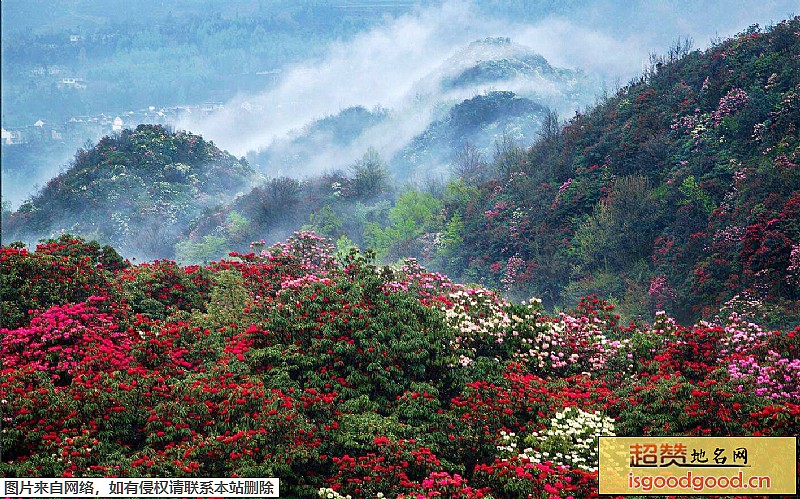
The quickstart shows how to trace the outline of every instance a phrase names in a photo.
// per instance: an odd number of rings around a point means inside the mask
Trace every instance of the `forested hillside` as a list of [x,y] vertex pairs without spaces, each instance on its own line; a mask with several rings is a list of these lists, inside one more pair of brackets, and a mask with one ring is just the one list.
[[[484,154],[491,153],[495,141],[508,137],[522,144],[533,144],[547,111],[571,111],[591,102],[600,85],[599,78],[582,70],[553,67],[534,48],[519,44],[506,37],[488,37],[466,44],[424,66],[417,77],[395,82],[387,103],[365,106],[372,98],[370,88],[380,86],[377,82],[365,85],[364,94],[352,99],[359,104],[332,112],[324,118],[315,117],[308,122],[291,130],[281,130],[264,122],[263,116],[271,110],[279,119],[288,100],[300,115],[309,115],[305,108],[313,108],[315,98],[324,96],[328,89],[321,89],[294,102],[291,93],[281,94],[283,98],[256,112],[251,101],[241,104],[247,112],[235,114],[223,110],[195,124],[202,128],[217,131],[231,142],[236,132],[249,137],[247,158],[257,171],[272,177],[287,176],[299,179],[346,167],[358,159],[368,148],[375,148],[383,157],[396,181],[418,181],[433,176],[447,176],[450,160],[466,142]],[[348,74],[345,67],[334,72],[339,78]],[[229,125],[233,131],[216,125],[220,120]],[[363,77],[366,82],[375,76],[370,74]]]
[[449,274],[504,287],[515,294],[541,296],[547,304],[572,303],[589,292],[615,300],[629,315],[644,315],[663,307],[688,320],[714,313],[735,296],[773,311],[770,320],[798,323],[800,291],[800,143],[800,19],[796,18],[763,31],[756,27],[704,51],[689,52],[685,45],[673,47],[669,54],[655,60],[645,75],[590,111],[568,120],[563,129],[548,126],[538,144],[496,164],[498,177],[477,187],[455,180],[442,200],[443,213],[438,231],[446,237],[434,261]]
[[134,130],[124,130],[118,134],[106,137],[89,149],[79,149],[70,168],[53,179],[35,196],[22,204],[14,214],[4,216],[3,235],[5,240],[19,239],[28,241],[69,231],[116,245],[128,255],[148,259],[171,256],[175,237],[185,231],[185,227],[205,209],[216,206],[249,189],[254,173],[247,163],[239,160],[196,135],[184,132],[173,132],[157,125],[141,125]]

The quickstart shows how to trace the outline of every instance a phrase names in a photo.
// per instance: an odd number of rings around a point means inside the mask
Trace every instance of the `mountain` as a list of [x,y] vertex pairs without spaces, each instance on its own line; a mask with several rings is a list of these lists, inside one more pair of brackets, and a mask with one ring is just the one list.
[[172,241],[202,210],[230,200],[236,194],[248,190],[255,173],[248,164],[217,148],[213,143],[187,132],[173,132],[159,125],[140,125],[134,130],[124,130],[112,136],[105,137],[90,149],[79,149],[70,168],[50,181],[38,194],[27,201],[3,224],[3,239],[28,241],[67,232],[92,237],[105,243],[116,245],[127,254],[147,258],[164,258],[173,255]]
[[344,168],[359,158],[372,146],[386,159],[394,176],[399,180],[418,179],[433,172],[446,174],[454,154],[468,142],[475,146],[485,155],[491,155],[496,142],[508,137],[521,144],[529,144],[535,141],[538,128],[547,109],[567,115],[588,103],[599,87],[599,82],[581,71],[553,67],[531,48],[516,44],[507,38],[488,38],[473,42],[445,59],[424,77],[406,89],[400,104],[391,108],[375,107],[371,111],[362,106],[348,107],[335,114],[316,120],[282,138],[275,138],[266,148],[248,153],[248,160],[267,176],[289,175],[297,178]]
[[359,138],[371,128],[385,122],[389,116],[387,110],[380,108],[368,110],[361,105],[344,109],[334,115],[328,116],[310,123],[300,130],[291,133],[289,137],[282,139],[277,139],[265,150],[258,152],[253,151],[248,154],[249,161],[275,176],[303,170],[302,166],[315,160],[319,161],[320,152],[325,151],[331,157],[336,150],[339,154],[354,146]]
[[444,90],[468,90],[476,88],[491,88],[498,85],[531,96],[536,95],[543,100],[552,99],[546,104],[556,107],[561,107],[560,111],[571,110],[566,108],[583,104],[576,101],[570,103],[570,98],[586,98],[585,92],[594,92],[598,83],[581,71],[577,70],[553,67],[544,57],[531,48],[514,42],[508,37],[490,37],[485,39],[475,41],[446,60],[436,72],[439,86]]
[[530,48],[516,43],[505,37],[490,37],[472,43],[449,58],[413,90],[422,99],[441,99],[429,125],[390,158],[389,163],[395,174],[401,178],[405,176],[418,177],[438,173],[447,176],[454,158],[466,145],[473,147],[485,157],[492,157],[499,142],[510,141],[518,145],[529,145],[536,141],[541,126],[548,112],[570,114],[588,103],[590,97],[598,92],[599,82],[582,71],[552,67],[545,58]]
[[[246,185],[255,178],[249,166],[192,135],[149,126],[104,139],[90,151],[79,151],[74,166],[3,223],[4,238],[43,236],[68,229],[119,244],[123,253],[199,262],[216,259],[257,239],[276,241],[304,225],[338,241],[343,249],[355,242],[389,261],[412,256],[459,279],[502,289],[514,298],[540,296],[549,309],[568,307],[589,293],[614,302],[626,318],[643,318],[664,308],[685,323],[733,310],[770,326],[800,323],[800,142],[798,138],[800,62],[800,20],[795,18],[762,31],[756,27],[701,52],[683,44],[673,46],[665,57],[655,58],[643,76],[562,126],[555,115],[539,102],[512,91],[489,91],[457,101],[441,101],[431,120],[385,162],[375,149],[355,160],[339,159],[351,169],[302,179],[276,177],[249,190]],[[386,136],[401,123],[397,110],[353,108],[313,123],[291,141],[312,162],[321,144],[329,141],[357,151],[362,137]],[[398,191],[390,170],[404,158],[406,178],[441,168],[441,157],[456,148],[462,178]],[[517,125],[539,138],[528,150],[509,143],[500,146],[492,164],[481,150],[462,147],[467,140],[486,146],[490,135]],[[463,80],[464,69],[480,65],[461,61],[417,87],[420,110],[441,96],[436,89]],[[474,45],[465,59],[475,61],[475,50],[516,51],[506,40]],[[545,76],[548,67],[529,58],[528,66]],[[180,154],[186,149],[206,151],[193,160]]]
[[485,84],[500,81],[509,81],[521,76],[537,74],[541,75],[554,73],[553,69],[542,56],[535,54],[515,58],[502,58],[486,61],[479,60],[475,65],[463,71],[455,77],[443,82],[445,88],[458,88],[478,84]]
[[674,45],[667,56],[654,59],[644,75],[586,113],[575,116],[563,128],[547,125],[541,140],[500,171],[499,176],[464,197],[453,196],[445,202],[441,233],[451,232],[450,244],[438,252],[439,267],[466,280],[476,279],[523,296],[540,296],[551,306],[572,303],[589,292],[616,301],[629,316],[646,316],[654,310],[667,309],[685,321],[711,316],[723,307],[749,308],[777,324],[800,323],[800,59],[800,17],[762,31],[756,27],[703,51],[691,51],[687,44]]
[[483,154],[488,154],[499,140],[504,136],[510,136],[523,143],[533,142],[549,109],[533,100],[516,96],[512,91],[493,91],[461,102],[450,109],[446,117],[432,122],[423,132],[416,136],[399,152],[392,159],[390,164],[394,173],[402,177],[421,171],[447,174],[453,157],[466,144],[470,144]]

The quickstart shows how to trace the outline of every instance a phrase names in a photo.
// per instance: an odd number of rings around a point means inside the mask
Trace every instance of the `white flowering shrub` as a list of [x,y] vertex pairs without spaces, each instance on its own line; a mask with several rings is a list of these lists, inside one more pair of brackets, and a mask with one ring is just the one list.
[[615,436],[613,420],[597,412],[591,413],[585,412],[575,407],[567,407],[550,420],[550,427],[543,432],[533,432],[524,439],[525,448],[520,452],[518,448],[518,439],[515,433],[500,431],[500,443],[496,448],[507,457],[515,456],[519,459],[538,463],[549,462],[571,468],[578,468],[591,472],[597,471],[598,461],[598,444],[600,436]]
[[[331,488],[319,488],[318,493],[319,497],[323,499],[352,499],[352,495],[342,495],[337,492]],[[385,497],[384,492],[378,492],[374,497],[377,499],[384,499]]]
[[563,313],[556,317],[546,317],[541,313],[541,300],[532,299],[529,304],[514,305],[504,300],[495,293],[485,289],[457,288],[448,293],[446,302],[441,305],[447,321],[457,332],[452,347],[459,365],[466,367],[478,356],[515,361],[531,367],[541,376],[560,376],[585,372],[598,376],[611,368],[615,373],[630,371],[634,367],[628,339],[613,340],[606,337],[603,331],[609,326],[599,317],[574,317]]
[[550,426],[544,433],[537,435],[533,434],[526,439],[526,443],[538,442],[540,451],[543,457],[566,465],[575,468],[579,468],[592,472],[597,471],[598,461],[598,444],[600,436],[615,436],[614,429],[614,421],[596,411],[592,413],[585,412],[575,407],[566,407],[563,411],[558,413],[550,420]]
[[319,497],[323,499],[352,499],[350,495],[345,496],[340,494],[331,488],[319,488],[318,493]]
[[448,295],[449,305],[443,307],[447,323],[457,330],[452,346],[459,355],[459,364],[467,367],[477,355],[489,356],[497,358],[502,350],[501,346],[504,341],[512,320],[505,310],[508,304],[494,293],[488,290],[480,288],[474,289],[457,289]]

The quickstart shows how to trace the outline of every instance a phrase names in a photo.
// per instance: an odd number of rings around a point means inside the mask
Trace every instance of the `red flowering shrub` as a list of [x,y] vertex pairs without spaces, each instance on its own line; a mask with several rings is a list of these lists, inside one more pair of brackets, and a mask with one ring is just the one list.
[[140,313],[152,319],[165,319],[171,311],[202,310],[206,304],[211,283],[208,271],[197,266],[181,267],[174,262],[163,260],[141,264],[124,270],[117,275],[118,286],[127,303],[131,308],[133,313]]
[[[795,402],[800,376],[796,331],[769,331],[731,311],[727,318],[686,328],[660,312],[651,326],[621,326],[612,306],[589,297],[572,313],[544,316],[539,303],[512,305],[487,289],[463,287],[410,261],[400,269],[379,269],[355,254],[340,263],[330,258],[326,244],[303,233],[263,254],[197,268],[159,262],[111,271],[78,265],[110,285],[106,294],[74,301],[88,281],[63,281],[62,298],[40,294],[55,304],[32,313],[30,323],[0,330],[1,476],[280,477],[282,492],[302,497],[587,497],[597,495],[597,454],[593,447],[599,435],[795,435],[800,407]],[[29,253],[3,247],[11,269],[49,269],[54,252]],[[63,262],[83,262],[78,252]],[[9,303],[26,300],[12,294]]]
[[0,250],[0,312],[2,316],[2,326],[11,329],[27,324],[30,320],[29,311],[46,309],[53,305],[82,302],[90,296],[107,296],[112,274],[127,265],[112,247],[101,247],[95,242],[87,243],[80,238],[64,235],[56,240],[48,240],[37,246],[35,252],[31,253],[27,249],[15,246],[3,246]]
[[[81,370],[105,372],[125,369],[133,360],[129,353],[132,341],[127,332],[119,331],[112,316],[99,312],[91,305],[79,303],[74,305],[54,306],[40,315],[35,315],[28,326],[12,330],[0,329],[0,352],[4,369],[28,367],[47,372],[59,384],[69,384],[69,380]],[[105,298],[93,296],[88,299],[89,304],[103,302]]]

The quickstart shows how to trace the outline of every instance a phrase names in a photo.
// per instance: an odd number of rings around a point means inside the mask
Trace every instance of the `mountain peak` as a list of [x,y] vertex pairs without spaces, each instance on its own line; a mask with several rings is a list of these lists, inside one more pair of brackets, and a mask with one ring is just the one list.
[[477,45],[486,45],[495,46],[510,45],[513,43],[509,37],[487,37],[482,40],[477,40],[471,43],[470,46]]
[[542,77],[555,76],[556,71],[543,56],[539,54],[529,47],[515,43],[509,37],[490,37],[480,40],[474,41],[451,57],[445,64],[447,71],[451,76],[443,79],[443,88],[448,89],[462,88],[478,85],[492,84],[496,82],[509,82],[518,78],[532,78],[538,80]]

